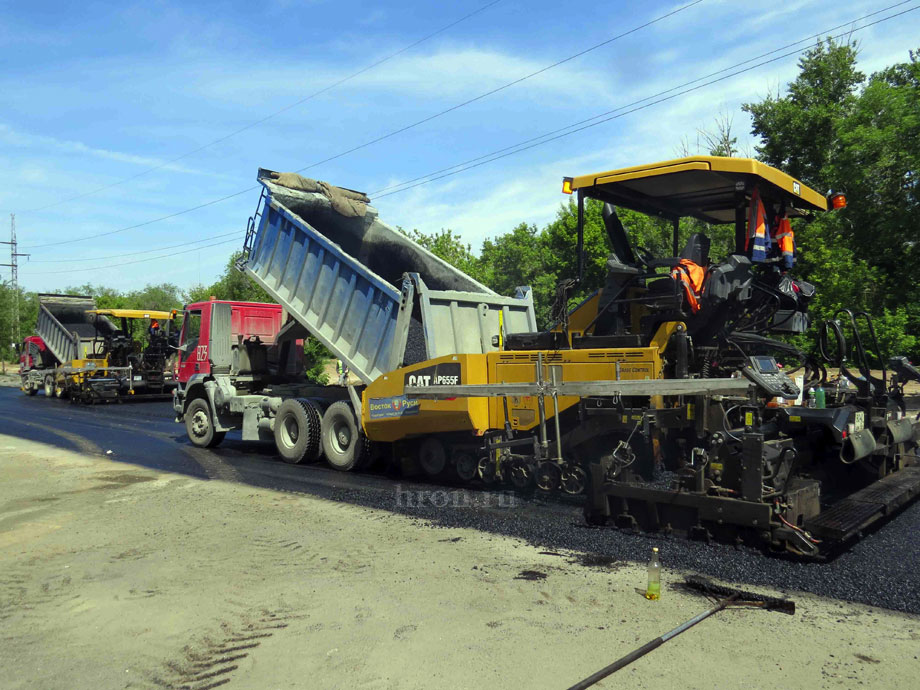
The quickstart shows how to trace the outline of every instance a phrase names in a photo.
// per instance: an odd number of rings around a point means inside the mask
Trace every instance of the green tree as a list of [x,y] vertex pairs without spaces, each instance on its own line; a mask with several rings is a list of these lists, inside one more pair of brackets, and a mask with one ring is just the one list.
[[[867,259],[884,271],[885,292],[904,297],[903,267],[913,265],[920,256],[920,119],[920,54],[911,51],[909,62],[895,65],[873,75],[847,116],[838,123],[839,153],[828,167],[831,186],[846,191],[850,204],[844,215],[847,221],[840,233],[853,244],[865,248]],[[911,284],[911,299],[916,302],[920,295],[916,288]]]
[[427,234],[415,229],[408,231],[398,228],[411,239],[446,262],[457,268],[476,280],[481,280],[481,269],[480,262],[471,250],[471,244],[463,242],[459,235],[448,229],[431,234]]
[[826,40],[807,52],[800,62],[800,73],[782,95],[768,95],[763,101],[743,106],[752,115],[752,132],[761,139],[757,149],[760,158],[820,190],[833,189],[847,193],[848,208],[822,215],[810,224],[795,224],[800,257],[796,272],[817,285],[819,291],[812,310],[815,319],[829,318],[841,307],[867,311],[874,316],[884,351],[917,354],[920,323],[920,290],[913,280],[905,280],[905,268],[920,260],[920,203],[918,199],[918,177],[920,169],[920,67],[917,52],[911,52],[909,62],[896,64],[866,78],[856,67],[856,44]]
[[752,116],[752,133],[761,139],[755,150],[761,160],[803,181],[816,189],[827,190],[830,181],[828,166],[840,150],[838,128],[841,121],[849,115],[858,99],[858,88],[865,80],[865,75],[856,69],[857,46],[855,42],[840,43],[828,38],[808,51],[799,62],[800,74],[788,86],[786,95],[769,95],[758,103],[747,103],[741,108]]
[[18,291],[19,337],[19,342],[16,341],[16,329],[13,317],[14,311],[14,301],[18,295],[14,291],[10,282],[0,280],[0,358],[8,362],[14,362],[18,360],[17,347],[21,343],[21,339],[32,334],[37,316],[38,305],[36,293],[27,292],[20,287]]
[[518,286],[532,286],[537,323],[543,326],[548,320],[558,273],[549,254],[545,231],[541,232],[535,226],[521,223],[509,232],[483,242],[480,256],[482,281],[497,293],[505,295],[514,295]]

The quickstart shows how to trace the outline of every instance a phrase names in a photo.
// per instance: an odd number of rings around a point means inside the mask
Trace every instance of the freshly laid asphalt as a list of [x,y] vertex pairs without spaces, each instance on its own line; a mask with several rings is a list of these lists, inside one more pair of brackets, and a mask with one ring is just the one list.
[[163,471],[183,474],[206,480],[231,481],[282,491],[309,494],[333,500],[417,516],[438,526],[470,528],[524,539],[548,550],[565,549],[588,554],[587,563],[598,559],[609,563],[647,560],[653,546],[659,547],[663,567],[696,572],[733,582],[767,586],[792,593],[798,591],[920,614],[920,502],[915,503],[889,522],[828,563],[809,563],[767,556],[758,551],[721,544],[703,544],[674,537],[633,534],[610,528],[589,528],[582,522],[580,506],[569,501],[526,499],[507,493],[445,487],[375,474],[341,474],[323,465],[290,466],[277,459],[271,444],[244,443],[231,435],[217,448],[205,451],[189,445],[182,425],[175,423],[169,402],[137,402],[84,407],[57,400],[25,396],[17,389],[0,387],[0,433],[87,453],[104,455],[113,462],[131,463]]

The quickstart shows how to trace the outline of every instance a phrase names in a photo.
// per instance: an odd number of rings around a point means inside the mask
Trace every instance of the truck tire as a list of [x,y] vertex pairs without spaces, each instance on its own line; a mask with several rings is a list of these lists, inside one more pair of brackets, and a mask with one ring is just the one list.
[[46,398],[50,398],[55,397],[55,386],[53,378],[51,375],[46,375],[43,382],[43,386],[44,394]]
[[206,400],[202,398],[195,398],[189,404],[184,414],[187,436],[193,445],[200,448],[209,448],[217,446],[224,439],[226,432],[215,431],[209,406]]
[[369,442],[360,431],[351,404],[345,401],[338,401],[329,406],[322,418],[322,443],[323,451],[330,466],[340,471],[349,471],[361,467],[365,460],[369,459]]
[[22,389],[24,393],[31,397],[36,395],[38,391],[38,387],[36,386],[34,381],[23,376],[22,383]]
[[321,452],[321,418],[316,406],[308,399],[289,399],[282,402],[274,421],[274,437],[277,450],[285,462],[295,464],[317,461]]

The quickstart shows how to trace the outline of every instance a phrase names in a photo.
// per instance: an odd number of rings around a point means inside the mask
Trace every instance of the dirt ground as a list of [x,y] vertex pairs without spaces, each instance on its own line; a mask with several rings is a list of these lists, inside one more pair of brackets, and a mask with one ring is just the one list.
[[[647,577],[641,564],[583,565],[579,554],[548,553],[517,540],[460,529],[440,529],[410,518],[313,497],[216,480],[201,480],[121,463],[84,440],[81,454],[0,435],[0,677],[4,688],[214,688],[225,684],[248,688],[564,688],[709,607],[708,601],[675,588],[684,575],[664,567],[662,600],[650,603],[638,592]],[[915,687],[920,667],[920,617],[789,592],[798,605],[795,616],[752,610],[723,611],[607,680],[597,687],[684,688],[741,687],[760,688]]]
[[0,373],[0,386],[7,387],[13,387],[20,388],[20,378],[13,365],[8,365],[7,372],[5,373]]

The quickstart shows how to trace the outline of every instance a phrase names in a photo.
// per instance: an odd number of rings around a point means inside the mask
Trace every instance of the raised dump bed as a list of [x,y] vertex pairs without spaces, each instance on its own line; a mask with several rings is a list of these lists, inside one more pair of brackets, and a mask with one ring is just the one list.
[[263,189],[256,212],[250,221],[240,268],[289,312],[296,321],[340,358],[366,384],[403,365],[454,353],[483,353],[497,349],[504,334],[537,330],[530,288],[519,288],[515,297],[503,297],[448,264],[380,219],[365,195],[290,174],[259,170],[259,179]]
[[95,302],[92,297],[84,296],[49,294],[40,294],[36,331],[52,354],[62,363],[69,363],[75,360],[93,358],[95,346],[104,336],[117,330],[115,325],[104,316],[87,313],[95,308]]

